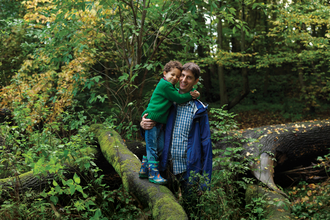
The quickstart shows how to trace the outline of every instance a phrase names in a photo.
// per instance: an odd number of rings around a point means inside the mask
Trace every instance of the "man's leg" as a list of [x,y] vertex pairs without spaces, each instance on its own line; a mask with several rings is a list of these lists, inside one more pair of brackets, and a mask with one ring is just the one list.
[[176,178],[176,177],[173,173],[173,164],[171,160],[169,160],[168,163],[166,170],[163,173],[162,171],[162,176],[166,177],[167,181],[167,185],[166,185],[171,191],[174,195],[177,195],[179,190],[179,182]]
[[184,173],[176,175],[178,177],[176,178],[180,180],[180,186],[182,194],[183,205],[182,205],[186,212],[189,213],[193,213],[195,217],[200,215],[200,209],[198,205],[199,197],[200,197],[198,193],[198,183],[196,182],[189,182],[189,175],[186,171]]
[[162,125],[157,127],[157,155],[159,159],[162,154],[164,147],[165,139],[165,135],[164,126]]

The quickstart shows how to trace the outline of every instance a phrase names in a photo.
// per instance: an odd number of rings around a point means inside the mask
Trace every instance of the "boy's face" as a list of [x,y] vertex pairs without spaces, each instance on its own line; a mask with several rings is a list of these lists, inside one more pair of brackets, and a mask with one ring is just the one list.
[[168,82],[172,83],[174,85],[177,83],[181,75],[181,71],[180,70],[176,68],[172,68],[169,72],[165,72],[165,71],[163,72],[164,76]]
[[199,80],[200,79],[195,79],[195,77],[191,71],[189,70],[183,70],[180,77],[180,93],[186,93],[192,90],[193,86],[196,85]]

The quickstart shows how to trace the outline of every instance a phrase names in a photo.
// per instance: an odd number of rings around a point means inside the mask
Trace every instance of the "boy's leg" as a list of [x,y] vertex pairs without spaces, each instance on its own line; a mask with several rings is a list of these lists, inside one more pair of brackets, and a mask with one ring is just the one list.
[[158,132],[157,125],[152,128],[153,129],[147,130],[145,132],[146,148],[146,152],[147,156],[143,156],[141,167],[139,173],[139,177],[142,178],[148,178],[148,170],[149,168],[148,161],[154,161],[157,156],[157,134]]
[[[150,182],[158,184],[166,184],[167,181],[160,175],[159,170],[159,156],[158,156],[160,149],[162,152],[164,145],[164,140],[163,135],[164,137],[164,132],[162,132],[162,124],[157,124],[153,129],[149,130],[146,134],[145,138],[146,140],[146,146],[148,162],[149,169],[148,172],[149,177],[148,177]],[[159,149],[159,145],[160,143],[160,147]],[[158,140],[163,139],[160,141]]]
[[147,160],[150,161],[156,161],[154,160],[158,159],[157,148],[157,130],[158,123],[157,125],[152,128],[153,129],[147,130],[145,132],[146,150],[147,156]]
[[141,167],[139,173],[139,177],[143,179],[144,178],[148,178],[148,162],[147,157],[143,155],[142,161],[141,163]]

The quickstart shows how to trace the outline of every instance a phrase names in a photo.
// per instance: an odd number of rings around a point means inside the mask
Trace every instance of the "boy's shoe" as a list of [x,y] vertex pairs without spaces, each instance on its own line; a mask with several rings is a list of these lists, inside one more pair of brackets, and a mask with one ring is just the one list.
[[162,185],[167,183],[167,180],[161,177],[161,176],[158,169],[159,163],[158,161],[148,161],[149,167],[149,182],[155,183],[156,184],[160,184]]
[[139,173],[139,178],[148,178],[148,164],[147,157],[145,156],[143,156],[141,166]]

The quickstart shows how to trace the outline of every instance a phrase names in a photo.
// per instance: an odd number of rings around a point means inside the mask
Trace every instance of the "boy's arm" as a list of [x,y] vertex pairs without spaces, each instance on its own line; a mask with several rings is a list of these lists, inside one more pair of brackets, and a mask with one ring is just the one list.
[[191,100],[192,98],[192,97],[189,92],[184,94],[180,94],[177,89],[176,89],[169,83],[164,84],[164,85],[162,88],[163,91],[162,92],[164,97],[169,100],[176,103],[181,104]]

